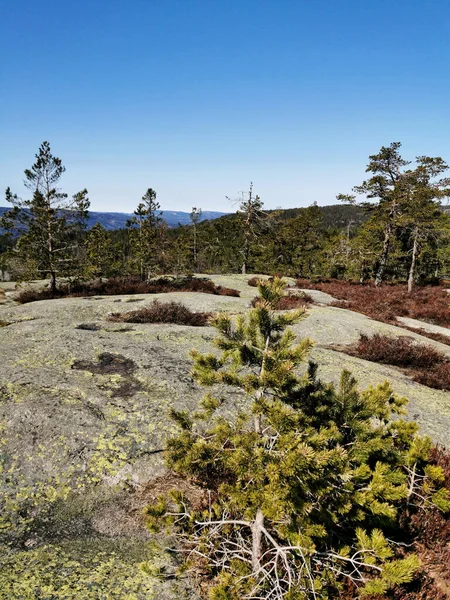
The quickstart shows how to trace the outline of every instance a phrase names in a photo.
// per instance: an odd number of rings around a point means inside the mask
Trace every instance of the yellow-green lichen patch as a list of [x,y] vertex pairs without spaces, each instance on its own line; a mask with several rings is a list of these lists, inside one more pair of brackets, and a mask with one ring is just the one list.
[[150,600],[154,598],[155,582],[141,567],[142,562],[148,554],[142,544],[125,544],[121,547],[103,539],[101,544],[84,543],[77,548],[74,544],[57,545],[53,544],[14,553],[4,553],[0,563],[0,600],[34,600],[39,597],[45,600],[94,600]]

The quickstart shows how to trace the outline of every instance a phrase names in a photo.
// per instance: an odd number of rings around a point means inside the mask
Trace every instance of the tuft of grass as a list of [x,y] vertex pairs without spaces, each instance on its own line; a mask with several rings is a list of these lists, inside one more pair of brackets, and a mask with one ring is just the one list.
[[398,324],[395,317],[407,317],[450,328],[450,296],[444,287],[436,286],[418,287],[408,294],[406,285],[384,285],[378,288],[370,284],[359,284],[335,280],[331,280],[314,283],[300,278],[297,282],[298,287],[309,289],[317,289],[327,293],[339,300],[332,305],[338,307],[352,310],[366,315],[379,321]]
[[142,281],[135,276],[111,278],[105,281],[83,282],[60,285],[54,295],[50,289],[38,290],[25,290],[19,294],[17,299],[19,303],[23,304],[35,301],[68,297],[81,297],[120,295],[149,294],[176,292],[195,292],[234,297],[239,297],[241,293],[237,290],[217,285],[211,280],[190,277],[176,278],[161,278],[150,281]]
[[156,300],[149,306],[138,310],[125,313],[113,313],[108,317],[109,321],[131,323],[170,323],[194,326],[206,326],[212,313],[197,313],[193,312],[182,304],[177,302],[161,303]]

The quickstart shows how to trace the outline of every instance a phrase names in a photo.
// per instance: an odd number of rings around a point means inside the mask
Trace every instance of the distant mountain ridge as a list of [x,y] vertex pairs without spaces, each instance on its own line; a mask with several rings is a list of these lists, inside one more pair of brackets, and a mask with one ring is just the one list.
[[[326,229],[331,228],[343,229],[349,226],[356,227],[360,226],[369,217],[361,206],[339,204],[320,206],[323,219],[322,228]],[[88,228],[93,227],[96,223],[100,223],[107,230],[114,230],[126,227],[126,222],[134,215],[131,213],[89,211]],[[161,211],[163,219],[169,227],[174,228],[180,225],[186,225],[190,224],[190,213],[181,211]],[[306,207],[284,209],[269,210],[270,213],[277,213],[279,219],[284,220],[290,219],[300,215],[304,211]],[[214,220],[222,217],[231,218],[235,218],[235,213],[226,213],[214,211],[204,211],[201,216],[201,221]],[[0,207],[0,219],[3,213],[11,209],[5,207]],[[441,207],[444,212],[450,213],[450,206],[445,205]],[[0,227],[0,234],[3,232]]]
[[[133,213],[110,212],[89,211],[88,224],[88,229],[99,223],[107,230],[112,230],[124,228],[128,219],[132,219]],[[186,225],[190,223],[190,213],[181,211],[162,211],[162,217],[169,227],[176,227],[179,225]],[[222,212],[204,210],[201,216],[200,221],[216,219],[227,214]],[[6,207],[0,207],[0,217],[11,208]]]

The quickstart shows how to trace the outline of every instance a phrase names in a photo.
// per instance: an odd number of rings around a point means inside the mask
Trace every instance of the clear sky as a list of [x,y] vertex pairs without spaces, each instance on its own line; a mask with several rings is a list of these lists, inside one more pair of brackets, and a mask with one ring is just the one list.
[[209,210],[236,210],[225,198],[246,189],[250,180],[267,208],[305,206],[317,201],[319,205],[334,203],[335,194],[348,191],[363,179],[367,156],[393,141],[401,141],[407,158],[420,154],[439,155],[450,161],[450,0],[76,0],[0,0],[0,186],[23,194],[22,171],[31,165],[40,143],[46,139],[68,168],[61,185],[70,194],[87,186],[93,210],[132,212],[148,187],[156,188],[162,209],[187,210],[196,205]]

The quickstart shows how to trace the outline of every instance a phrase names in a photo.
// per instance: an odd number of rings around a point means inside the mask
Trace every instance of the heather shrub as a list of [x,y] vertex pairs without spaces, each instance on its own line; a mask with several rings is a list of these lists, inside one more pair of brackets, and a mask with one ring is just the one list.
[[116,322],[135,323],[170,323],[194,326],[204,326],[208,323],[211,313],[195,313],[182,304],[177,302],[161,303],[156,299],[150,306],[138,310],[125,313],[114,313],[108,316],[108,320]]
[[249,286],[253,287],[257,287],[261,281],[260,278],[255,276],[255,277],[250,278],[247,283],[248,283]]
[[[313,300],[311,296],[305,293],[301,294],[291,294],[283,296],[278,302],[276,306],[275,310],[290,310],[302,308],[306,307],[309,304],[313,303]],[[251,306],[256,307],[260,299],[258,296],[252,299]]]
[[426,330],[422,328],[410,327],[404,324],[401,324],[402,329],[406,329],[422,336],[433,340],[446,345],[450,345],[450,335],[446,335],[444,334]]
[[361,334],[357,343],[349,347],[345,351],[350,354],[374,362],[391,365],[406,369],[409,375],[417,382],[435,389],[450,390],[450,359],[443,353],[429,345],[418,343],[413,339],[405,336],[395,338],[379,334],[371,336]]
[[400,316],[421,320],[446,327],[450,327],[450,297],[445,288],[437,286],[418,287],[414,289],[412,293],[408,294],[406,285],[385,285],[378,288],[369,284],[360,284],[335,280],[318,283],[314,283],[300,278],[297,282],[298,287],[308,289],[318,289],[335,297],[338,301],[332,305],[356,311],[380,321],[389,322],[395,322],[396,318]]
[[447,360],[436,365],[432,368],[415,373],[413,377],[415,381],[432,388],[444,390],[450,390],[450,361]]
[[397,337],[391,337],[380,334],[375,334],[371,337],[361,333],[359,340],[355,346],[356,354],[361,358],[375,362],[393,365],[406,368],[411,368],[430,369],[446,360],[445,355],[429,345],[417,343],[414,339],[405,336]]
[[52,294],[51,289],[36,290],[32,289],[28,289],[21,292],[16,299],[22,304],[24,304],[36,301],[51,299],[55,299],[63,296],[66,294],[60,294],[58,289],[56,294]]
[[51,299],[71,296],[76,297],[145,294],[151,294],[175,292],[198,292],[226,296],[239,297],[240,291],[216,285],[210,280],[187,277],[181,278],[160,278],[150,281],[143,281],[133,276],[111,278],[107,280],[98,280],[90,282],[76,282],[60,285],[53,295],[50,289],[38,290],[26,290],[20,294],[17,299],[22,304],[39,300]]

